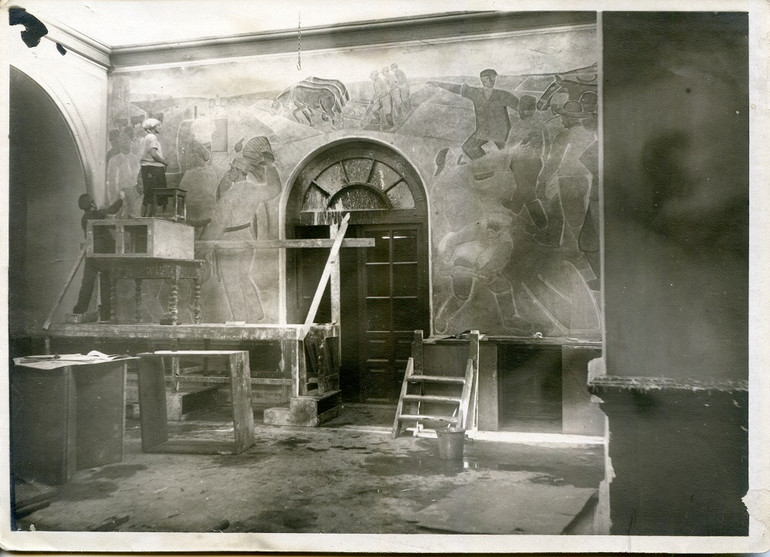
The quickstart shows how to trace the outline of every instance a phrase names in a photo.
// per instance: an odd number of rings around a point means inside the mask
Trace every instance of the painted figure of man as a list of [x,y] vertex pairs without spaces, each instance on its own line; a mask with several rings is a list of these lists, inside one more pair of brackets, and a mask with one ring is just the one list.
[[125,133],[121,133],[117,139],[117,144],[119,151],[110,158],[107,164],[106,193],[107,203],[112,203],[118,199],[120,191],[136,185],[138,175],[140,171],[140,162],[138,157],[131,152],[131,146],[130,139]]
[[[220,187],[221,195],[214,210],[211,221],[204,232],[203,238],[208,240],[249,241],[270,236],[271,229],[269,202],[281,194],[281,183],[270,144],[266,137],[259,136],[250,139],[244,146],[239,157],[234,160],[228,173],[230,182],[229,187]],[[217,272],[223,284],[232,318],[237,321],[258,322],[265,318],[259,288],[253,276],[257,260],[256,248],[246,246],[216,250],[216,264]]]
[[517,215],[525,206],[537,230],[544,230],[547,226],[547,216],[541,201],[536,196],[537,179],[543,167],[546,150],[546,144],[543,113],[536,110],[537,99],[530,95],[524,95],[520,98],[519,109],[519,120],[514,121],[510,135],[510,140],[513,145],[510,167],[515,179],[516,187],[510,202],[503,203]]
[[518,110],[519,104],[519,98],[511,93],[494,87],[498,73],[493,69],[485,69],[480,73],[481,87],[470,86],[465,83],[459,84],[428,80],[427,85],[440,87],[470,100],[474,106],[476,124],[474,132],[462,145],[462,149],[466,156],[472,160],[478,159],[486,154],[483,148],[487,143],[492,142],[500,149],[504,147],[511,128],[511,122],[508,109]]
[[387,86],[391,101],[392,113],[394,122],[398,121],[401,116],[403,111],[402,107],[401,94],[396,77],[391,73],[389,67],[385,66],[382,70],[383,79]]
[[373,115],[376,117],[372,123],[378,124],[381,130],[393,127],[392,108],[392,101],[388,85],[380,75],[378,71],[375,70],[371,72],[370,77],[373,82],[374,95],[364,119],[366,125],[369,115]]
[[391,70],[396,81],[400,94],[400,98],[403,108],[404,113],[409,113],[412,109],[410,95],[410,89],[407,77],[405,73],[396,63],[391,63]]
[[547,200],[547,187],[555,176],[558,187],[558,196],[551,196],[548,227],[534,237],[540,244],[556,246],[561,245],[565,229],[570,229],[575,239],[579,236],[579,229],[583,224],[586,213],[585,201],[591,185],[592,177],[591,169],[587,168],[580,158],[596,139],[595,125],[583,126],[584,121],[596,123],[596,115],[585,110],[579,101],[569,100],[562,107],[553,110],[561,116],[563,129],[554,139],[542,170],[537,180],[537,197],[542,200]]
[[452,287],[451,294],[442,305],[436,315],[436,331],[445,334],[457,314],[469,303],[477,289],[482,288],[491,293],[496,304],[499,318],[505,328],[512,332],[529,334],[532,324],[520,315],[516,305],[512,283],[503,273],[513,254],[513,246],[512,219],[510,214],[500,212],[491,214],[481,222],[468,225],[455,232],[449,232],[440,242],[438,252],[451,268]]

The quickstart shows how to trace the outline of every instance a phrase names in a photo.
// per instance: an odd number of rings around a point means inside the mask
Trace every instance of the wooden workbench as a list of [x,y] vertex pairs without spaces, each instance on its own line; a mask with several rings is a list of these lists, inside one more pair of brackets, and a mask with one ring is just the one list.
[[[476,416],[475,426],[481,431],[498,431],[501,411],[501,394],[499,387],[501,374],[515,374],[516,370],[503,368],[500,356],[502,351],[519,350],[548,350],[561,352],[562,398],[562,434],[601,435],[603,431],[603,417],[587,389],[587,362],[601,355],[601,340],[566,337],[533,337],[493,336],[483,335],[480,340],[477,392],[471,401],[470,414]],[[443,367],[456,367],[466,357],[468,338],[434,336],[424,339],[424,356],[431,369],[439,369]]]
[[339,354],[334,354],[330,370],[321,369],[320,377],[315,362],[306,361],[305,342],[312,337],[317,343],[332,339],[335,346],[340,334],[340,325],[330,323],[314,324],[217,324],[213,323],[166,325],[144,323],[134,324],[103,323],[51,324],[47,336],[52,339],[88,339],[136,341],[141,340],[169,345],[182,341],[187,345],[199,343],[204,350],[221,343],[243,343],[278,342],[281,348],[280,377],[271,379],[252,378],[252,383],[268,382],[290,386],[290,397],[312,396],[320,384],[325,392],[338,389]]

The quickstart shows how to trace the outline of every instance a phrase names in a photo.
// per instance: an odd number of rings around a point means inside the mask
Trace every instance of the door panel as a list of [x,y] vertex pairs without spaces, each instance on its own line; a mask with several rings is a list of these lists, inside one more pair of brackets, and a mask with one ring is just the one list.
[[[360,139],[332,143],[319,149],[295,177],[286,206],[286,237],[328,237],[328,226],[339,221],[347,213],[350,217],[347,236],[375,238],[374,248],[341,249],[341,368],[340,379],[343,400],[350,402],[396,402],[410,349],[413,330],[429,328],[428,267],[427,257],[428,209],[424,187],[416,170],[404,157],[387,146]],[[296,249],[287,258],[287,287],[295,293],[286,305],[290,318],[303,320],[329,250]],[[329,305],[325,295],[317,319],[328,319]]]
[[427,285],[424,280],[427,274],[425,253],[420,251],[422,229],[420,225],[406,226],[377,225],[359,227],[358,232],[359,237],[369,237],[375,239],[375,246],[359,252],[359,321],[360,325],[359,362],[363,401],[373,403],[393,403],[397,401],[407,360],[410,355],[411,341],[415,329],[428,329]]

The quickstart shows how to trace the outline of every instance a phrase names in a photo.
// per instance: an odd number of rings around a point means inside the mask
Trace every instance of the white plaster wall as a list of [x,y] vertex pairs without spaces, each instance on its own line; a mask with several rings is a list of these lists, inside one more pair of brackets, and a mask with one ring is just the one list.
[[[21,40],[20,33],[23,27],[18,25],[6,27],[7,61],[41,85],[61,111],[71,130],[78,146],[86,177],[86,187],[100,205],[104,195],[105,167],[107,136],[106,114],[108,83],[107,67],[78,54],[75,50],[68,48],[65,56],[57,52],[56,43],[49,37],[44,37],[38,46],[29,49]],[[77,43],[67,41],[62,37],[56,37],[67,46]]]

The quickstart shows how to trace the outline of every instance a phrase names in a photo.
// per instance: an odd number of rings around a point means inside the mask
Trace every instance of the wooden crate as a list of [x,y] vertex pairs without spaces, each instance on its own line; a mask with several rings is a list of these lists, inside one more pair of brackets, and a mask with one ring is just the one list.
[[77,470],[122,461],[123,449],[126,360],[65,366],[53,369],[35,369],[21,365],[11,366],[10,389],[12,472],[18,478],[54,485],[66,483]]
[[156,218],[138,218],[134,219],[105,219],[89,221],[87,229],[87,257],[112,257],[121,256],[135,258],[139,257],[173,259],[194,259],[194,227],[185,224]]

